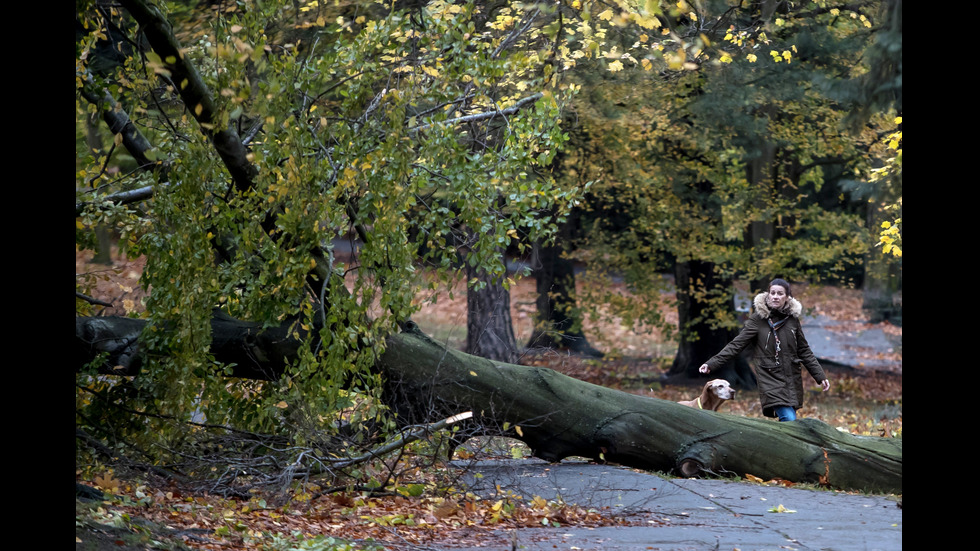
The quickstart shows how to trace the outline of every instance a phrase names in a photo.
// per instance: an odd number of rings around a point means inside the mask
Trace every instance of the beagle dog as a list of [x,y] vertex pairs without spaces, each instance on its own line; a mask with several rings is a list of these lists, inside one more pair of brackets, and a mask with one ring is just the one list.
[[715,411],[726,401],[735,398],[735,390],[731,388],[730,383],[723,379],[714,379],[707,382],[704,387],[701,394],[695,400],[685,401],[679,401],[678,403],[683,405],[700,409],[705,409]]

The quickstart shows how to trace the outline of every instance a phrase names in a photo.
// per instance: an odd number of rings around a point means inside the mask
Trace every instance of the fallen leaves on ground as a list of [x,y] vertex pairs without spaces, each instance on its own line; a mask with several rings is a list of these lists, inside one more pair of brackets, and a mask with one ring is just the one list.
[[759,477],[746,473],[744,477],[747,481],[763,485],[774,486],[792,487],[796,486],[796,483],[786,480],[778,478],[774,478],[766,481]]
[[123,485],[114,498],[94,507],[88,517],[94,522],[118,526],[135,520],[169,528],[175,538],[194,549],[279,549],[272,541],[285,538],[300,541],[333,540],[358,542],[360,548],[370,548],[377,543],[425,545],[437,542],[441,545],[484,545],[498,541],[510,531],[522,528],[592,527],[631,524],[632,520],[607,510],[592,509],[534,496],[522,496],[509,493],[484,499],[469,492],[435,497],[413,497],[394,495],[372,497],[356,492],[341,492],[306,501],[294,500],[283,506],[271,507],[258,498],[244,500],[205,495],[187,496],[173,489]]

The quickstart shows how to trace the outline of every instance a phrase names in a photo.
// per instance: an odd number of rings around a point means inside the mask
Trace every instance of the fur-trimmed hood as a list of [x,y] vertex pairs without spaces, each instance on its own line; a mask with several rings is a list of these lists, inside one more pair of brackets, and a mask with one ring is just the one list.
[[[766,300],[768,293],[763,292],[756,295],[753,303],[755,315],[761,319],[767,319],[771,312]],[[802,304],[796,299],[790,296],[786,304],[780,311],[798,318],[802,312]]]

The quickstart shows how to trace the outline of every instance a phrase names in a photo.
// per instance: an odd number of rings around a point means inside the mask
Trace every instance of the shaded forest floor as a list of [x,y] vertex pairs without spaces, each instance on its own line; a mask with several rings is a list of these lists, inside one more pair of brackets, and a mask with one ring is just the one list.
[[[319,496],[316,485],[298,485],[277,496],[256,495],[250,500],[230,499],[201,492],[191,493],[112,465],[76,466],[76,481],[106,492],[106,499],[76,502],[76,549],[250,549],[263,550],[308,549],[319,550],[380,548],[409,549],[429,545],[477,545],[493,532],[529,527],[614,525],[630,522],[607,511],[583,508],[573,504],[550,502],[535,496],[500,495],[493,499],[481,499],[457,484],[460,468],[442,462],[406,468],[411,489],[373,496],[351,491]],[[523,364],[546,366],[588,382],[671,401],[694,398],[699,386],[662,385],[658,382],[671,361],[674,347],[657,329],[640,333],[608,320],[584,325],[592,344],[607,354],[603,359],[584,358],[556,351],[529,350],[522,359]],[[832,392],[823,393],[807,380],[809,392],[801,416],[819,419],[849,433],[901,438],[902,427],[901,327],[876,323],[897,343],[895,348],[875,353],[891,355],[900,368],[887,371],[830,366]],[[113,303],[101,313],[121,315],[140,310],[143,296],[138,284],[143,261],[117,261],[110,267],[88,264],[89,254],[76,252],[76,275],[94,284],[90,294]],[[815,313],[838,320],[842,331],[872,328],[860,307],[860,291],[806,285],[796,295]],[[427,305],[414,319],[425,332],[455,347],[465,340],[465,295]],[[527,342],[534,310],[534,280],[522,279],[511,289],[513,318],[518,342]],[[521,442],[498,438],[479,449],[476,440],[457,450],[457,461],[488,457],[526,457],[530,452]],[[746,390],[719,410],[732,415],[761,417],[757,394]],[[665,314],[670,318],[669,296],[664,297]],[[417,487],[425,487],[423,495],[414,495]],[[783,481],[766,481],[770,484],[790,485]]]

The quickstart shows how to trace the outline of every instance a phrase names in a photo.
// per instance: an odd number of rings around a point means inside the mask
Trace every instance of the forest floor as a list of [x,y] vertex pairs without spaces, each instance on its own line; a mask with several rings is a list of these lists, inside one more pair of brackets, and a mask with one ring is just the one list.
[[[631,521],[609,512],[532,496],[485,499],[454,486],[461,475],[458,466],[446,464],[417,473],[416,481],[436,490],[417,496],[402,493],[374,497],[351,491],[313,498],[316,488],[295,489],[285,501],[268,502],[259,495],[248,501],[199,493],[189,494],[174,486],[157,486],[135,474],[104,466],[77,467],[76,480],[111,495],[104,500],[76,501],[76,549],[368,549],[378,545],[391,549],[433,545],[478,546],[496,532],[524,527],[613,526]],[[866,351],[869,356],[889,361],[890,369],[864,368],[859,360],[851,366],[829,366],[832,391],[823,394],[808,380],[809,392],[800,416],[819,419],[841,430],[857,434],[900,438],[902,434],[901,327],[887,323],[871,324],[862,310],[860,290],[802,285],[795,293],[812,314],[835,320],[834,330],[850,332],[874,329],[883,331],[894,346]],[[554,351],[529,350],[520,363],[544,366],[595,384],[671,401],[694,398],[697,387],[678,385],[662,386],[660,381],[672,358],[674,346],[656,329],[641,332],[609,321],[584,323],[592,345],[606,353],[605,358],[587,358]],[[122,315],[139,310],[143,296],[138,284],[143,260],[118,260],[110,267],[89,264],[90,255],[76,252],[76,275],[93,283],[90,293],[113,304],[100,313]],[[459,348],[465,340],[465,292],[427,305],[412,319],[435,339]],[[534,310],[534,280],[526,277],[511,288],[512,312],[517,342],[528,342]],[[723,405],[722,413],[761,418],[757,394],[749,390]],[[499,439],[479,456],[521,459],[530,453],[519,441]],[[475,454],[464,447],[457,450],[457,459],[472,459]],[[670,320],[669,296],[664,296],[665,313]],[[783,481],[756,481],[752,484],[789,484]]]

